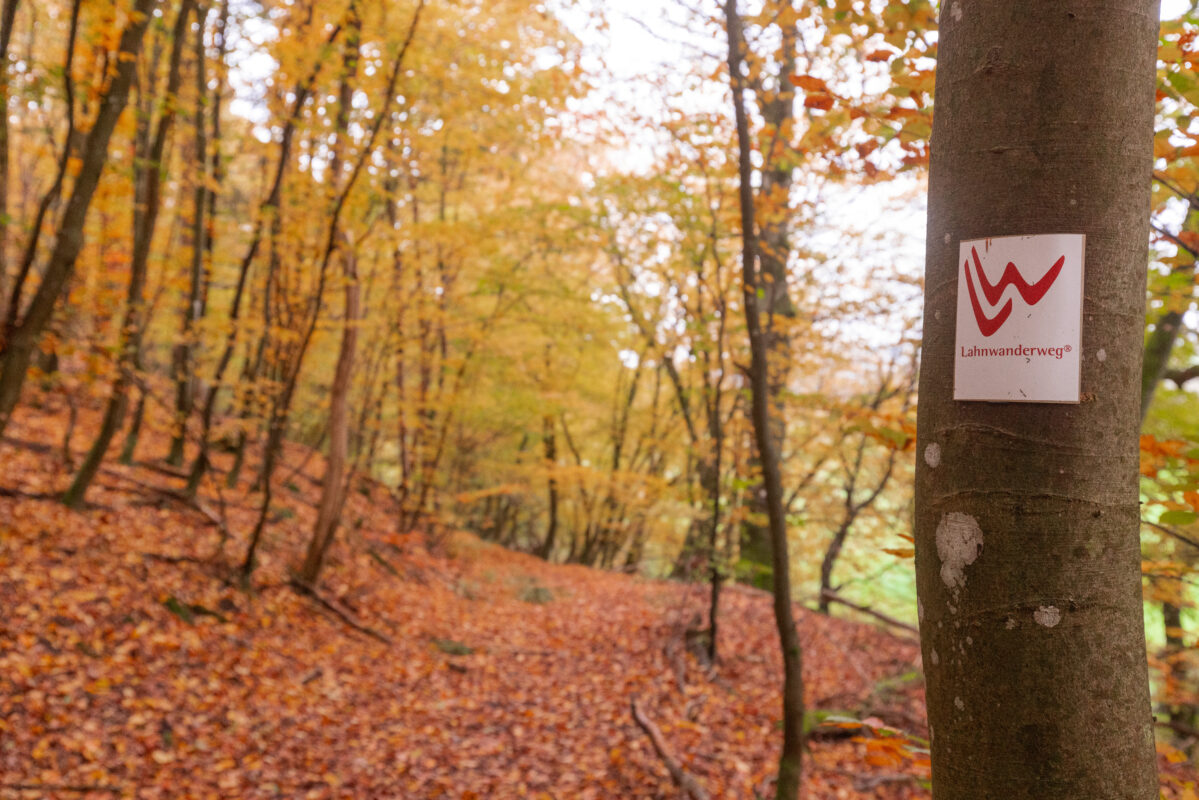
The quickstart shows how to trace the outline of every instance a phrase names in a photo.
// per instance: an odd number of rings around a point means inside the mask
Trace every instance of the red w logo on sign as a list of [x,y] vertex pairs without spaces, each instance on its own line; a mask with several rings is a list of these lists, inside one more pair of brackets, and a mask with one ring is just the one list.
[[[1008,262],[1002,276],[996,284],[989,283],[983,270],[976,248],[972,248],[973,261],[979,284],[987,303],[993,307],[999,303],[1007,286],[1015,286],[1022,299],[1030,306],[1036,305],[1046,294],[1060,274],[1064,264],[1065,256],[1060,257],[1043,277],[1034,284],[1028,284],[1013,262]],[[983,337],[989,337],[998,331],[1010,316],[1013,310],[1013,302],[1010,297],[994,317],[988,317],[982,307],[971,276],[970,261],[966,260],[964,267],[967,286],[973,312]]]

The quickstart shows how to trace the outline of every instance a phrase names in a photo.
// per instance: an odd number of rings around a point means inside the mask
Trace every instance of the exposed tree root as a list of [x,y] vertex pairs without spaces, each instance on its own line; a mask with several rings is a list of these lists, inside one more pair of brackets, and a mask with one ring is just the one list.
[[335,615],[351,628],[357,631],[388,645],[393,644],[393,640],[384,634],[359,622],[347,611],[343,609],[333,601],[324,597],[313,587],[298,580],[293,579],[288,584],[299,593],[311,598]]
[[633,719],[649,738],[655,751],[667,769],[676,785],[681,789],[686,797],[692,800],[709,800],[709,795],[696,778],[685,770],[676,759],[666,743],[659,728],[648,718],[640,707],[635,697],[630,702]]

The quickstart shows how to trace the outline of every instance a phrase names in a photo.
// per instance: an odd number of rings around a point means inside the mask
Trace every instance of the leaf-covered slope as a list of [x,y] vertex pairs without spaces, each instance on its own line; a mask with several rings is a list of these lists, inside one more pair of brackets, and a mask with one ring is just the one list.
[[[685,652],[683,632],[707,602],[701,588],[542,562],[455,532],[430,553],[423,536],[396,537],[392,507],[381,489],[353,493],[321,592],[340,613],[392,640],[389,644],[350,628],[343,618],[288,586],[288,565],[300,557],[318,490],[302,473],[287,479],[308,453],[289,447],[276,513],[254,590],[246,592],[225,580],[232,570],[215,552],[221,536],[209,517],[156,491],[182,482],[151,466],[105,468],[92,508],[68,513],[53,497],[70,480],[56,449],[64,419],[55,413],[25,412],[0,453],[0,754],[0,797],[55,797],[653,798],[678,796],[669,776],[628,712],[636,696],[683,764],[714,797],[748,797],[767,788],[775,767],[780,669],[768,596],[743,589],[727,593],[719,669],[709,672]],[[809,703],[815,708],[860,715],[924,736],[916,645],[866,625],[800,613]],[[813,743],[806,777],[808,797],[922,797],[919,767],[874,738],[821,734]],[[223,493],[234,564],[253,516],[253,505],[242,487]],[[223,499],[212,493],[201,501],[217,517]],[[146,443],[146,452],[163,451],[166,441]]]

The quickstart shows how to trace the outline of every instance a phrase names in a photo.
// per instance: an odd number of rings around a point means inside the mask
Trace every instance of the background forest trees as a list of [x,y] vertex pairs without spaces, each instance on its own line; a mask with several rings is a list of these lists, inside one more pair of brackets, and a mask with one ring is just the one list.
[[[84,510],[97,477],[115,460],[148,464],[185,482],[178,496],[218,523],[220,556],[249,582],[279,519],[279,496],[306,466],[284,456],[287,440],[322,452],[322,510],[306,550],[281,554],[310,586],[356,521],[343,511],[346,498],[381,483],[399,502],[396,532],[466,530],[549,559],[720,583],[731,578],[767,586],[772,575],[756,534],[766,524],[747,393],[750,356],[743,306],[737,152],[721,6],[675,7],[645,23],[668,65],[637,70],[602,60],[607,45],[634,29],[612,4],[391,0],[44,0],[4,0],[0,12],[0,272],[0,435],[23,404],[66,407],[60,481],[51,490]],[[769,380],[797,600],[829,612],[841,599],[913,620],[910,530],[919,303],[919,197],[932,113],[937,11],[927,0],[876,4],[766,2],[744,6],[743,76],[772,370]],[[1195,58],[1199,21],[1191,12],[1166,20],[1162,29],[1142,446],[1147,600],[1162,714],[1180,735],[1197,741],[1192,583],[1199,529],[1195,404],[1194,261],[1199,252]],[[223,509],[234,502],[255,508],[255,524],[229,527]]]
[[[556,559],[690,575],[732,573],[744,529],[758,528],[756,463],[747,420],[744,329],[739,321],[738,228],[731,122],[721,106],[701,100],[721,84],[718,73],[688,78],[688,91],[648,117],[628,106],[594,108],[582,34],[599,23],[580,7],[528,14],[523,4],[445,8],[363,1],[338,4],[8,4],[6,92],[21,112],[6,119],[5,330],[0,398],[12,410],[32,362],[39,381],[77,410],[101,403],[107,409],[63,500],[79,507],[105,459],[151,459],[188,474],[187,497],[211,495],[252,469],[259,514],[240,559],[249,576],[272,505],[282,441],[292,439],[329,451],[323,509],[302,575],[312,583],[338,526],[341,501],[356,479],[376,478],[391,486],[405,509],[396,528],[463,523],[494,539]],[[824,195],[850,172],[872,182],[919,163],[919,140],[888,120],[903,119],[884,63],[931,17],[921,5],[901,20],[821,11],[747,18],[749,82],[781,119],[754,121],[755,147],[774,153],[782,188],[759,197],[777,255],[769,272],[789,310],[778,317],[775,395],[792,518],[820,520],[804,545],[827,561],[824,589],[852,525],[882,535],[899,523],[905,489],[884,485],[910,435],[910,403],[896,394],[915,361],[902,315],[878,332],[897,303],[913,314],[914,287],[877,248],[819,241],[838,222],[822,206]],[[653,152],[653,169],[623,170],[611,160],[621,145]],[[169,426],[171,449],[149,454],[137,445],[143,425]],[[701,36],[719,21],[696,15],[671,35]],[[679,88],[641,82],[638,108]],[[720,53],[698,54],[697,68],[719,70]],[[893,281],[869,281],[861,263],[872,262]],[[838,482],[845,497],[828,498],[827,481]],[[812,40],[800,56],[793,33]],[[769,568],[750,557],[746,575]]]

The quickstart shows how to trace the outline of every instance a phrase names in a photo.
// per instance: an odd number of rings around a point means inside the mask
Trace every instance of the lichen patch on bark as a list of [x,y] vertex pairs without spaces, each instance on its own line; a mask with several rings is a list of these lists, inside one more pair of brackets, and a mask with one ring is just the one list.
[[941,562],[940,576],[947,587],[952,590],[960,590],[966,584],[965,568],[976,560],[983,550],[983,534],[975,518],[967,514],[958,512],[949,512],[941,518],[936,531],[937,552]]
[[1040,625],[1049,628],[1056,626],[1061,621],[1061,611],[1056,607],[1051,605],[1049,606],[1040,606],[1034,613],[1034,620]]
[[927,445],[924,452],[924,459],[927,465],[931,468],[935,468],[939,466],[941,462],[941,448],[938,443],[932,442]]

